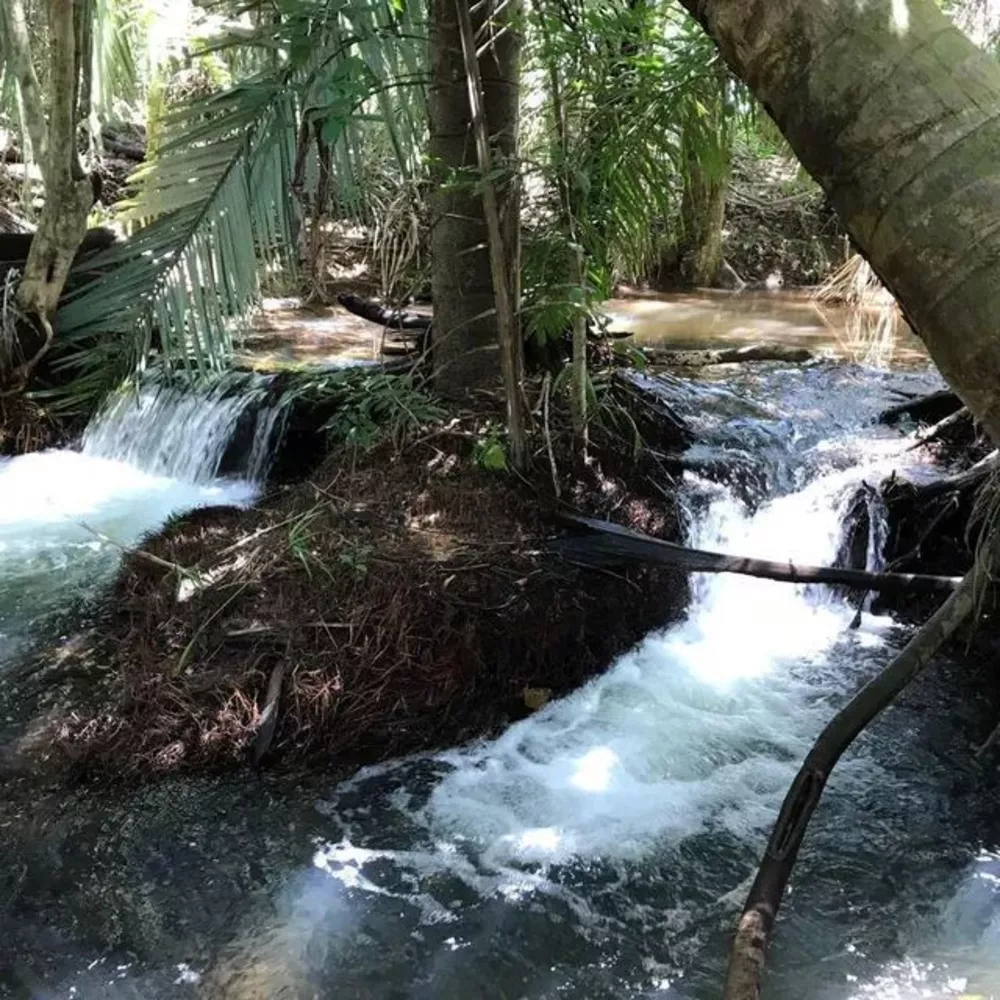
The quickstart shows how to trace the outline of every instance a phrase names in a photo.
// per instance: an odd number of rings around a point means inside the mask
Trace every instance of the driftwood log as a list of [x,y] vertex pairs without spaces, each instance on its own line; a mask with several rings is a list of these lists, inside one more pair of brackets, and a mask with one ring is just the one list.
[[801,363],[811,360],[814,356],[813,352],[805,348],[763,343],[736,348],[705,350],[674,350],[652,347],[643,348],[643,352],[651,363],[680,367],[704,367],[717,364],[768,361],[775,361],[789,363]]
[[432,316],[396,309],[390,309],[373,300],[351,293],[342,293],[337,296],[338,303],[348,311],[364,319],[392,330],[428,331],[432,324]]
[[885,592],[950,593],[960,584],[960,577],[894,573],[876,573],[848,568],[820,567],[735,556],[690,548],[644,535],[611,523],[577,515],[561,514],[558,519],[569,527],[584,531],[555,538],[548,544],[551,550],[565,557],[600,565],[625,561],[641,561],[676,566],[692,572],[731,573],[800,584],[819,583],[845,586],[856,589]]
[[102,130],[101,140],[106,152],[111,154],[115,157],[136,162],[144,162],[146,155],[146,149],[145,145],[130,140],[124,136],[106,128]]

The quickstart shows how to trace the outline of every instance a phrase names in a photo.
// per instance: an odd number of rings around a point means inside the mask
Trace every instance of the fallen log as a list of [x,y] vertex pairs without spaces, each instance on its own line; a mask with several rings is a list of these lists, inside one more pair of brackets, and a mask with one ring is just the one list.
[[118,158],[140,163],[146,159],[146,150],[145,146],[127,140],[115,133],[106,130],[102,130],[101,140],[106,152]]
[[704,367],[717,364],[765,361],[776,361],[790,363],[801,363],[815,358],[813,352],[805,348],[778,344],[757,344],[739,348],[700,350],[673,350],[653,347],[643,348],[648,361],[652,363],[681,367]]
[[876,573],[849,568],[819,567],[729,555],[691,548],[647,536],[615,524],[578,515],[560,514],[558,520],[576,529],[586,529],[587,533],[562,536],[549,542],[549,549],[562,555],[602,564],[632,560],[676,566],[692,572],[731,573],[800,584],[820,583],[846,586],[854,589],[887,592],[949,593],[961,583],[961,577],[892,573]]
[[879,415],[878,423],[889,424],[905,416],[920,420],[937,421],[949,415],[964,405],[956,393],[950,390],[940,390],[935,392],[906,401],[888,408]]
[[915,634],[900,653],[835,715],[814,743],[788,791],[744,907],[733,942],[722,1000],[759,1000],[760,981],[780,905],[809,822],[834,767],[859,734],[917,677],[940,647],[975,610],[982,576],[988,579],[990,566],[996,559],[991,555],[963,578],[959,586]]
[[388,308],[374,301],[352,293],[342,293],[337,296],[338,302],[349,312],[371,322],[378,324],[393,330],[409,330],[426,332],[432,326],[432,317],[426,315]]

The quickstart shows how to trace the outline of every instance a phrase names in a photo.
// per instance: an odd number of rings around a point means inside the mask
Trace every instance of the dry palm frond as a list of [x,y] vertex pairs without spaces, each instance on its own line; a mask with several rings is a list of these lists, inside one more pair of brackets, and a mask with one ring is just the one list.
[[847,307],[847,314],[839,322],[830,324],[848,356],[856,363],[884,368],[891,360],[900,324],[901,316],[897,303],[876,275],[867,260],[859,254],[854,254],[815,291],[813,298],[822,315],[822,305]]
[[422,236],[426,214],[419,184],[403,182],[379,208],[376,225],[372,238],[374,257],[378,265],[382,297],[387,302],[398,302],[412,284],[412,277],[421,267]]

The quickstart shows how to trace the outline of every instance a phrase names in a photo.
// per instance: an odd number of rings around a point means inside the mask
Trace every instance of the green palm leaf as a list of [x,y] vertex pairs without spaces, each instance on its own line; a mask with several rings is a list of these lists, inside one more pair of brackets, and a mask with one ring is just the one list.
[[[302,112],[324,122],[337,151],[338,188],[350,192],[355,172],[352,163],[382,93],[409,80],[417,34],[404,38],[399,13],[382,3],[287,0],[279,4],[281,20],[264,22],[253,32],[238,31],[214,40],[206,48],[217,52],[234,46],[269,53],[264,70],[214,96],[190,101],[170,113],[164,123],[165,137],[154,161],[137,173],[138,196],[119,207],[123,220],[144,224],[126,243],[107,252],[91,265],[107,272],[66,299],[59,313],[59,367],[73,378],[63,403],[70,409],[92,404],[90,397],[147,359],[154,348],[170,363],[209,372],[224,367],[230,360],[234,338],[243,331],[260,297],[259,269],[291,265],[297,220],[291,196],[296,134]],[[416,110],[394,119],[400,151],[415,148],[398,133],[401,121],[415,136],[420,128]]]

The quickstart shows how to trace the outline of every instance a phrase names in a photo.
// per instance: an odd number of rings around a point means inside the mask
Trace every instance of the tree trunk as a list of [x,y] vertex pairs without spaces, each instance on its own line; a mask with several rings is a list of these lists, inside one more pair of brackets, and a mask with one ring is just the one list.
[[[18,291],[18,303],[24,312],[38,321],[45,340],[34,348],[33,356],[16,371],[22,383],[50,346],[53,338],[52,321],[73,260],[86,232],[87,218],[94,199],[93,184],[81,165],[76,147],[78,77],[77,26],[73,0],[47,0],[50,63],[48,121],[41,106],[41,91],[32,66],[31,48],[22,0],[10,0],[7,9],[9,38],[28,124],[45,185],[45,202]],[[80,58],[89,58],[89,53],[80,53]]]
[[[479,172],[456,0],[431,0],[430,54],[432,79],[429,96],[430,150],[433,187],[431,237],[435,383],[439,393],[453,397],[493,382],[500,371],[499,336],[482,194],[478,187]],[[519,37],[510,26],[517,16],[516,4],[510,3],[495,11],[487,2],[470,7],[480,55],[478,61],[484,97],[484,112],[498,170],[513,160],[516,152],[518,112]],[[505,178],[496,184],[511,301],[519,302],[519,210],[517,182]]]
[[723,260],[723,232],[730,168],[728,150],[723,164],[719,164],[717,169],[710,169],[695,159],[691,164],[685,181],[681,210],[683,236],[679,263],[682,280],[685,284],[697,287],[711,287],[716,284]]
[[996,442],[1000,444],[1000,339],[995,332],[1000,307],[1000,228],[995,219],[1000,194],[1000,64],[965,37],[930,0],[908,0],[904,5],[885,0],[682,0],[714,39],[733,70],[744,79],[777,123],[806,168],[821,185],[853,239],[899,303],[945,377]]

